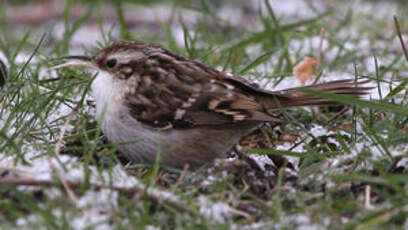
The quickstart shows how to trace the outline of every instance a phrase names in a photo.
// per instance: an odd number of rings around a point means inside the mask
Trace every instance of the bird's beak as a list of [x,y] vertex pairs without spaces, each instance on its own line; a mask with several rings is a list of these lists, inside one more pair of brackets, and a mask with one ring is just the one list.
[[91,57],[85,56],[74,55],[70,56],[64,56],[53,59],[52,60],[52,61],[67,60],[68,60],[66,63],[60,64],[53,67],[50,69],[57,69],[67,67],[84,67],[92,69],[98,70],[97,66],[93,62]]

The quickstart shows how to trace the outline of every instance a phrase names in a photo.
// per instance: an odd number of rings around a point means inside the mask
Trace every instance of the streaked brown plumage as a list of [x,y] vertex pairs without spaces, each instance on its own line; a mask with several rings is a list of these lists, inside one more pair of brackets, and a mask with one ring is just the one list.
[[60,59],[75,59],[60,66],[84,66],[96,69],[100,73],[93,83],[92,88],[97,106],[97,116],[108,139],[113,143],[128,142],[117,147],[132,161],[150,163],[154,162],[161,151],[162,163],[169,166],[182,167],[185,163],[197,167],[209,162],[226,152],[243,137],[266,121],[281,122],[280,107],[324,105],[335,104],[332,101],[303,93],[302,88],[308,88],[358,97],[365,94],[371,88],[362,86],[366,81],[343,80],[278,91],[266,90],[242,78],[219,71],[200,62],[173,53],[159,46],[138,42],[121,41],[113,44],[101,50],[93,57],[77,56],[67,56]]

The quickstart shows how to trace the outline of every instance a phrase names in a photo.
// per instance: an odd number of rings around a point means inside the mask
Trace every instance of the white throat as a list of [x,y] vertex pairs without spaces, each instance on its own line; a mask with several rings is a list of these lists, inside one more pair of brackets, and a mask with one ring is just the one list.
[[121,105],[121,98],[122,94],[119,91],[120,88],[114,80],[112,76],[105,72],[101,71],[94,80],[91,85],[92,91],[92,96],[94,97],[96,104],[96,117],[98,121],[102,121],[108,117],[119,109]]

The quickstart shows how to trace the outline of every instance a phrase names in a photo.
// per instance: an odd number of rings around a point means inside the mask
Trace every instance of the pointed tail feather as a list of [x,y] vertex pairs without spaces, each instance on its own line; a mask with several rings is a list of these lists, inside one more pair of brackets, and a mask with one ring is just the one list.
[[351,96],[359,98],[369,93],[369,92],[373,87],[364,86],[371,81],[369,80],[364,80],[356,81],[352,79],[347,80],[341,80],[329,82],[308,86],[292,88],[286,90],[282,90],[273,92],[274,95],[278,96],[280,106],[276,104],[276,99],[269,99],[270,103],[266,103],[268,109],[274,109],[279,108],[279,106],[285,107],[308,106],[317,106],[338,104],[338,102],[308,94],[302,91],[304,89],[309,89],[318,90],[338,94]]

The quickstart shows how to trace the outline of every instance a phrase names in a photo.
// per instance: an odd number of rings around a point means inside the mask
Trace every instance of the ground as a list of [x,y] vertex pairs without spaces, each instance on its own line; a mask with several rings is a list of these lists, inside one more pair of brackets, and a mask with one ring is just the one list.
[[[407,189],[408,114],[406,84],[408,60],[400,40],[407,41],[408,23],[404,13],[408,9],[404,1],[279,0],[259,1],[138,1],[116,1],[112,4],[102,1],[11,1],[0,6],[0,59],[6,64],[8,75],[0,92],[0,229],[281,229],[407,229],[408,204]],[[317,62],[305,84],[342,79],[370,79],[373,90],[363,99],[333,98],[344,105],[319,108],[297,108],[283,111],[285,122],[278,125],[268,123],[241,141],[242,154],[232,153],[198,170],[161,168],[156,165],[132,165],[121,157],[115,146],[108,143],[94,118],[94,102],[89,93],[92,74],[82,69],[53,70],[53,58],[68,54],[92,54],[101,47],[119,39],[140,40],[161,44],[173,51],[201,61],[218,69],[245,77],[269,89],[281,89],[302,85],[295,70],[307,56]],[[329,98],[333,95],[318,95]],[[402,34],[399,38],[398,27]]]

